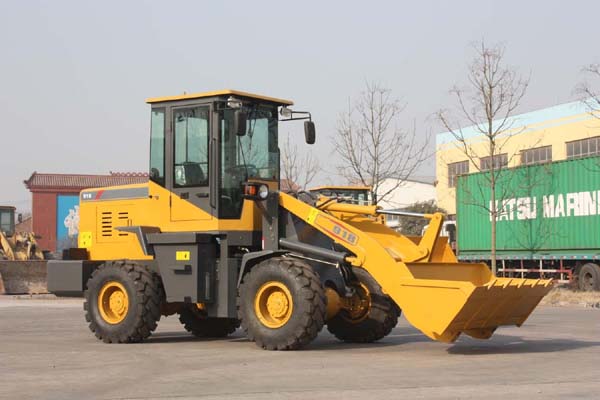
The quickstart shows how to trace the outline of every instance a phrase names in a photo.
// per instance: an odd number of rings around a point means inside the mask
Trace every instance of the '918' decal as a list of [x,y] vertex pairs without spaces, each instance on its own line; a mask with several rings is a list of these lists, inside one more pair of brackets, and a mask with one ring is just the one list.
[[351,244],[355,244],[357,240],[357,239],[356,235],[344,229],[338,225],[334,225],[333,228],[333,233],[341,239]]

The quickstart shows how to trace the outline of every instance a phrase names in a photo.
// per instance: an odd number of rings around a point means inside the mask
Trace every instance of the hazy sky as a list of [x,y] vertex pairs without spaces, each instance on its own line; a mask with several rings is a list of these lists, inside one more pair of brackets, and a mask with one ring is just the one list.
[[[366,80],[379,81],[407,103],[404,115],[407,126],[416,121],[420,135],[440,128],[426,118],[438,109],[451,105],[447,92],[455,83],[462,84],[471,54],[471,41],[503,42],[507,49],[506,60],[525,74],[531,73],[531,84],[522,106],[523,112],[573,100],[573,88],[581,78],[580,69],[585,64],[600,61],[596,42],[600,2],[596,1],[368,1],[237,2],[233,1],[0,1],[0,204],[12,204],[24,210],[30,207],[30,195],[22,183],[33,171],[65,173],[107,173],[111,171],[147,171],[149,108],[144,102],[146,97],[231,88],[295,100],[296,108],[312,110],[317,127],[317,145],[311,148],[327,168],[319,180],[334,179],[331,139],[338,114],[345,109],[349,97],[358,94]],[[300,126],[283,125],[281,133],[290,132],[303,149]],[[434,176],[433,162],[419,173]]]

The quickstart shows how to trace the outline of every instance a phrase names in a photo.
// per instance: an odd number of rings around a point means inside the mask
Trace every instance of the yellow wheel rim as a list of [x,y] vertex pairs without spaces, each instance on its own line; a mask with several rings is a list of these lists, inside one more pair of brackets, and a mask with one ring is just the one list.
[[355,292],[353,296],[345,301],[345,310],[346,312],[344,316],[346,320],[352,323],[358,323],[363,321],[368,316],[371,309],[371,297],[368,288],[362,283],[354,286]]
[[293,298],[288,288],[282,283],[274,281],[269,281],[261,286],[257,292],[254,303],[255,313],[262,324],[269,328],[276,329],[285,325],[291,317],[293,310]]
[[114,281],[109,281],[103,285],[99,293],[98,300],[98,309],[103,320],[110,324],[117,324],[123,321],[127,314],[129,306],[129,301],[127,292],[125,288],[121,283]]

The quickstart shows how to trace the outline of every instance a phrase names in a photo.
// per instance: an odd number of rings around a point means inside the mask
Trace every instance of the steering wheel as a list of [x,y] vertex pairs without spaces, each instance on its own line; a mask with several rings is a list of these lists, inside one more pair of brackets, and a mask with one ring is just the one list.
[[240,182],[246,179],[246,172],[249,177],[257,177],[259,173],[258,169],[255,165],[249,164],[243,165],[245,164],[240,164],[225,169],[225,173],[230,174],[232,179]]

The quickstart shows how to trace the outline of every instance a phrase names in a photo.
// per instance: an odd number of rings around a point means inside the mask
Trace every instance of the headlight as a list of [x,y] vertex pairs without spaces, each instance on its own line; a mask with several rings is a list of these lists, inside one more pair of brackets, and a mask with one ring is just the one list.
[[255,200],[262,201],[267,199],[269,195],[269,189],[267,185],[256,182],[247,182],[242,185],[243,194],[243,198],[250,200]]
[[268,186],[263,184],[261,185],[260,185],[258,193],[259,198],[263,200],[267,199],[269,192]]

